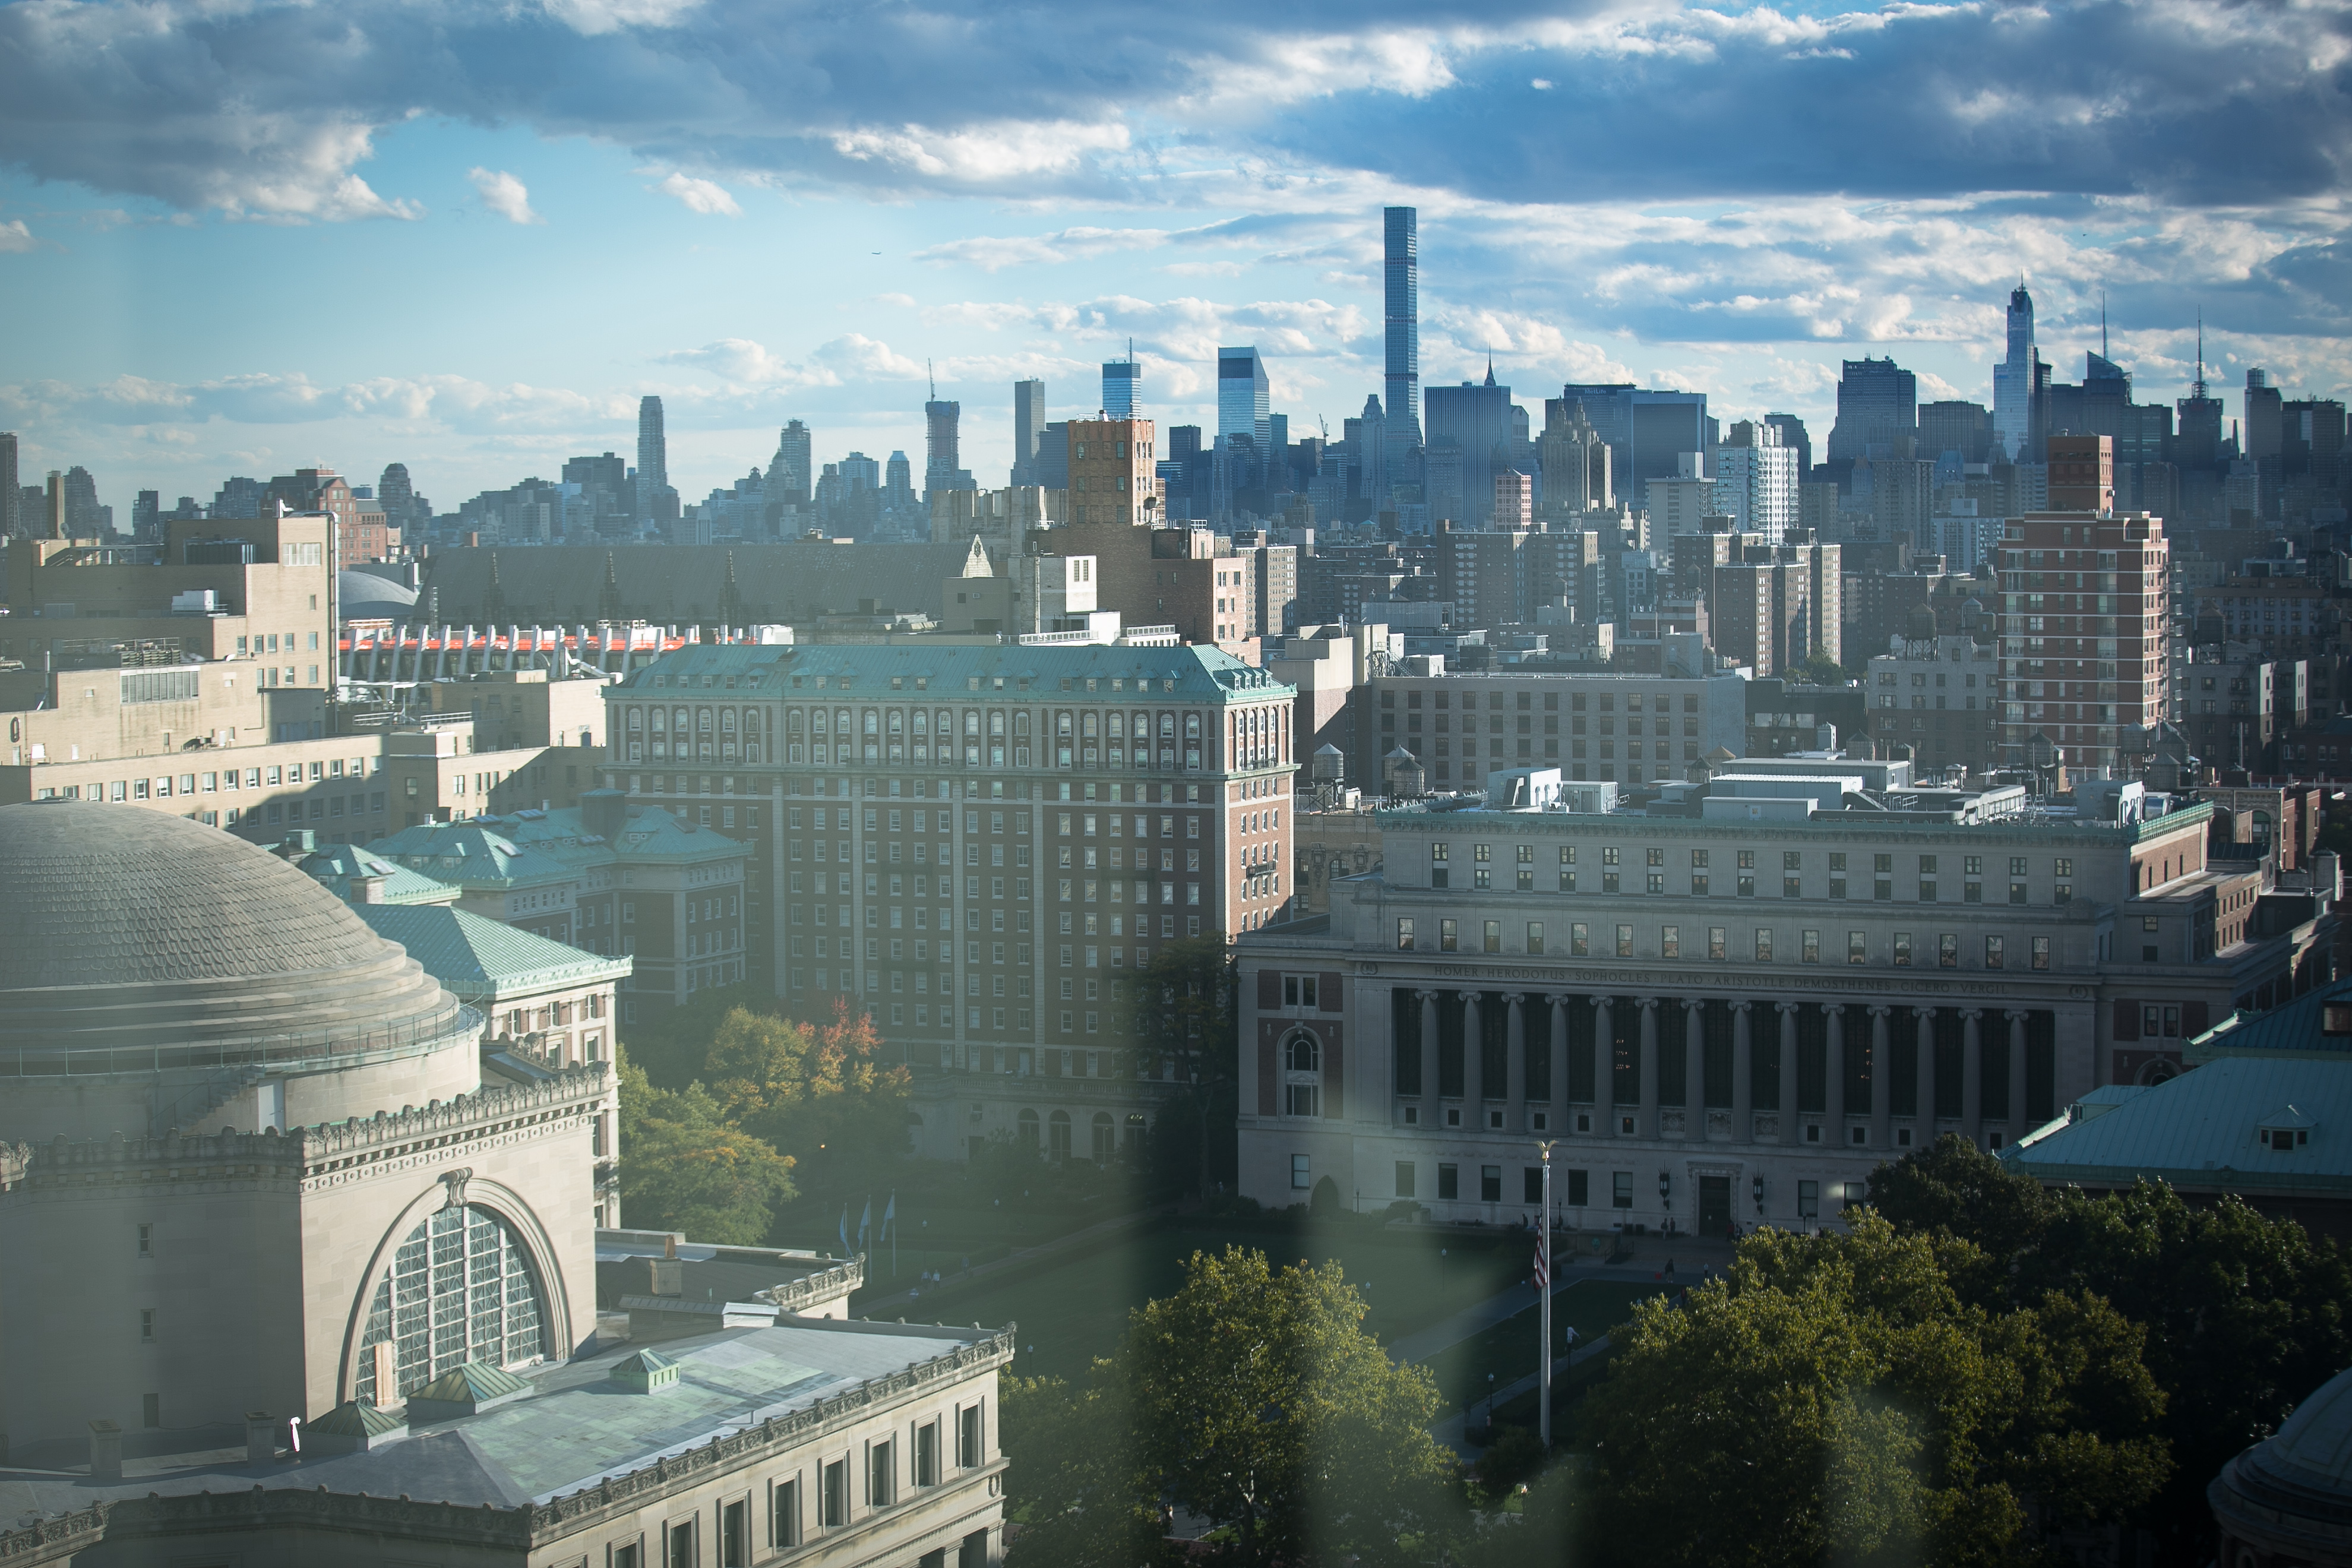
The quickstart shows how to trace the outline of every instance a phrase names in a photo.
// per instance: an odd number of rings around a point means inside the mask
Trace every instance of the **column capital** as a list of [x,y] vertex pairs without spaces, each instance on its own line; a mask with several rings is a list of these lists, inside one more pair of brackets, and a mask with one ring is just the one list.
[[1890,1017],[1895,1009],[1890,1005],[1870,1005],[1866,1010],[1872,1018],[1881,1020]]
[[1441,993],[1434,989],[1416,989],[1414,994],[1417,1000],[1425,1003],[1436,1001]]
[[2003,1017],[2012,1024],[2030,1020],[2032,1010],[2012,1008],[2003,1010]]
[[1703,998],[1680,998],[1678,1003],[1687,1012],[1696,1012],[1704,1008],[1707,1002]]
[[1848,1009],[1848,1005],[1842,1003],[1826,1003],[1822,1005],[1822,1009],[1826,1016],[1842,1016]]
[[1596,1011],[1612,1006],[1615,999],[1612,995],[1602,994],[1592,994],[1586,997],[1589,1005]]
[[1733,1002],[1728,1005],[1735,1014],[1747,1014],[1753,1010],[1755,1004],[1752,999],[1745,999]]
[[1775,1011],[1784,1016],[1796,1014],[1805,1005],[1801,1002],[1785,1001],[1776,1001],[1773,1005]]
[[1496,994],[1498,999],[1509,1005],[1519,1005],[1525,1002],[1526,994],[1522,993],[1507,992]]
[[1965,1021],[1975,1022],[1982,1020],[1986,1015],[1986,1010],[1981,1008],[1962,1008],[1961,1016]]
[[1645,1011],[1654,1010],[1661,1005],[1661,999],[1654,997],[1639,997],[1634,999],[1634,1005],[1639,1008]]
[[1547,1000],[1555,1006],[1565,1007],[1575,998],[1573,994],[1561,992],[1545,994]]
[[1933,1006],[1916,1006],[1911,1009],[1916,1017],[1923,1021],[1932,1019],[1938,1009]]

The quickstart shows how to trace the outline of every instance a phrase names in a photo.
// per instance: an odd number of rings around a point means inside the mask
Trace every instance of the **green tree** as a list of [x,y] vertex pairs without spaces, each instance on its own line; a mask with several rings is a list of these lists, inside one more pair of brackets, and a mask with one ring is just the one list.
[[[1097,1363],[1082,1395],[1062,1389],[1024,1391],[1033,1402],[1018,1419],[1008,1405],[1007,1447],[1024,1486],[1034,1531],[1019,1541],[1015,1568],[1139,1562],[1133,1546],[1160,1533],[1154,1518],[1162,1500],[1215,1525],[1224,1557],[1243,1564],[1421,1563],[1459,1526],[1459,1468],[1427,1431],[1442,1403],[1425,1369],[1394,1366],[1362,1324],[1366,1305],[1335,1264],[1272,1270],[1264,1254],[1231,1247],[1222,1256],[1193,1255],[1180,1291],[1135,1311],[1119,1354]],[[1024,1437],[1053,1427],[1076,1436]],[[1108,1548],[1084,1545],[1087,1536],[1108,1537]]]
[[1826,653],[1816,650],[1793,665],[1788,673],[1796,680],[1819,685],[1843,685],[1848,678],[1846,672],[1837,660],[1831,658]]
[[2027,1563],[2040,1552],[2033,1521],[2054,1528],[2114,1521],[2154,1494],[2168,1469],[2157,1426],[2163,1397],[2139,1360],[2142,1332],[2095,1296],[2053,1296],[2039,1306],[1993,1313],[1962,1300],[1949,1277],[1979,1271],[1968,1243],[1902,1235],[1878,1215],[1863,1215],[1848,1237],[1761,1233],[1743,1242],[1727,1279],[1690,1293],[1681,1310],[1660,1300],[1639,1306],[1591,1404],[1591,1503],[1580,1516],[1592,1561],[1695,1564]]
[[721,1022],[735,1009],[772,1014],[778,1005],[774,997],[748,984],[701,990],[683,1005],[666,1010],[651,1023],[627,1026],[623,1036],[630,1055],[656,1087],[679,1089],[705,1075],[704,1065],[713,1038]]
[[738,1006],[723,1015],[713,1032],[700,1070],[724,1114],[805,1164],[830,1174],[897,1157],[906,1148],[905,1101],[912,1080],[908,1068],[881,1060],[884,1047],[868,1013],[851,1014],[843,999],[835,998],[833,1019],[814,1026]]
[[619,1173],[625,1216],[636,1226],[682,1231],[699,1242],[757,1246],[765,1242],[776,1208],[795,1195],[791,1160],[729,1120],[718,1100],[698,1083],[678,1089],[657,1089],[624,1052],[619,1062],[620,1135]]
[[1902,1230],[1969,1242],[1981,1265],[1958,1282],[1971,1300],[1991,1310],[2034,1304],[2053,1294],[2095,1290],[2147,1333],[2145,1362],[2168,1399],[2161,1429],[2170,1446],[2181,1484],[2166,1489],[2139,1517],[2189,1552],[2208,1531],[2202,1487],[2231,1455],[2272,1434],[2303,1397],[2352,1360],[2352,1268],[2333,1240],[2315,1240],[2297,1222],[2265,1217],[2233,1197],[2193,1206],[2168,1186],[2147,1183],[2095,1198],[2074,1188],[2053,1194],[1958,1138],[1949,1137],[1873,1175],[1872,1203]]
[[[1150,1064],[1169,1063],[1182,1098],[1191,1102],[1177,1122],[1192,1130],[1192,1160],[1187,1185],[1204,1193],[1216,1182],[1234,1180],[1237,1171],[1238,985],[1235,956],[1221,932],[1160,944],[1147,966],[1115,983],[1115,994],[1129,1021],[1138,1058]],[[1171,1140],[1158,1140],[1160,1160],[1167,1160]]]

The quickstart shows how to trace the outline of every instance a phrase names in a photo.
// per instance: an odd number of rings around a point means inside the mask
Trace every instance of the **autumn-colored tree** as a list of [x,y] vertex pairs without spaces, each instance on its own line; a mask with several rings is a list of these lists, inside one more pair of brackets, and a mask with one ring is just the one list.
[[845,1001],[836,998],[832,1019],[814,1025],[737,1007],[719,1019],[703,1062],[702,1077],[725,1114],[809,1166],[833,1173],[896,1155],[906,1149],[905,1099],[912,1082],[908,1068],[883,1060],[884,1046],[868,1013],[851,1013]]

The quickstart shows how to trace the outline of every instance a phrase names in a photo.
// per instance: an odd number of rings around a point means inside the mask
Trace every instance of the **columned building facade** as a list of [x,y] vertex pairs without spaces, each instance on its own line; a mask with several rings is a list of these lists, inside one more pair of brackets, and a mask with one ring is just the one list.
[[1410,809],[1382,813],[1383,868],[1333,884],[1330,911],[1244,939],[1242,1191],[1268,1204],[1305,1201],[1326,1177],[1360,1211],[1411,1199],[1440,1219],[1515,1223],[1537,1209],[1537,1142],[1558,1139],[1554,1205],[1561,1225],[1722,1232],[1730,1223],[1819,1226],[1861,1197],[1871,1169],[1951,1131],[1994,1149],[2050,1121],[2095,1085],[2155,1079],[2179,1069],[2182,1041],[2235,1005],[2267,1005],[2324,978],[2330,917],[2250,921],[2262,875],[2205,863],[2209,806],[2186,804],[2145,822],[1885,809],[1793,811],[1759,794],[1704,804],[1759,809],[1673,817],[1600,811]]

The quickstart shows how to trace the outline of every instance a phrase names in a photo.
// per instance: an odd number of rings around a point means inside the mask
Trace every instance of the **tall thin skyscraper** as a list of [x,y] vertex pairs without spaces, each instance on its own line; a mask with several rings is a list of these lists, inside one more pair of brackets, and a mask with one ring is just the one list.
[[0,538],[14,536],[18,531],[19,484],[18,472],[18,438],[14,432],[0,432]]
[[1046,424],[1045,383],[1041,380],[1024,380],[1013,384],[1013,458],[1010,483],[1015,486],[1042,484],[1036,465]]
[[1104,363],[1102,366],[1102,410],[1107,418],[1122,418],[1135,416],[1140,392],[1140,364],[1134,359],[1131,348],[1126,360]]
[[1385,348],[1384,404],[1387,419],[1385,451],[1388,478],[1398,477],[1423,438],[1418,418],[1422,402],[1419,385],[1417,208],[1396,206],[1384,208],[1384,328]]
[[779,444],[765,477],[769,500],[805,507],[810,504],[812,493],[812,434],[803,421],[794,419],[780,429]]
[[660,517],[663,492],[668,489],[664,409],[660,397],[650,395],[641,397],[636,458],[639,518]]
[[927,463],[924,490],[926,502],[934,491],[976,489],[970,474],[960,468],[960,402],[937,399],[935,384],[931,384],[932,396],[924,404],[927,435]]
[[2010,297],[2006,321],[2006,360],[1994,367],[1994,439],[2010,461],[2021,463],[2039,460],[2039,435],[2034,407],[2036,394],[2046,376],[2036,374],[2040,359],[2035,340],[2033,300],[2021,281]]
[[1220,347],[1218,351],[1218,437],[1221,443],[1229,436],[1248,436],[1259,455],[1266,450],[1270,436],[1270,404],[1268,377],[1255,346]]

